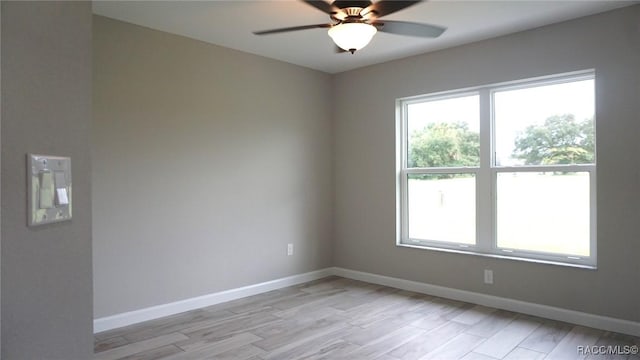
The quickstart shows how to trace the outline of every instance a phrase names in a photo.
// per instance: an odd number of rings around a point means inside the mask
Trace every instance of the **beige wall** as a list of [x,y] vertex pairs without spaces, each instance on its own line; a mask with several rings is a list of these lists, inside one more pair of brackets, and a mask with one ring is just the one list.
[[[640,5],[611,12],[433,53],[390,62],[340,74],[334,77],[333,90],[335,145],[335,211],[336,245],[334,249],[334,261],[337,266],[384,275],[630,320],[640,321],[640,260],[640,225],[640,171],[638,167],[640,124]],[[597,175],[598,209],[598,271],[405,248],[395,247],[395,99],[403,97],[591,68],[596,68],[598,165]],[[495,285],[483,285],[483,269],[493,269]]]
[[[95,317],[101,317],[266,281],[331,266],[333,181],[332,170],[332,138],[329,75],[284,63],[97,16],[94,20],[94,130],[91,140],[93,145],[94,231],[94,269]],[[286,256],[287,243],[294,243],[295,256]]]
[[[91,359],[93,351],[92,323],[91,208],[90,134],[91,122],[91,4],[87,2],[1,2],[1,34],[2,72],[1,95],[2,107],[1,142],[2,276],[2,359],[61,359]],[[71,221],[30,228],[26,225],[26,153],[38,153],[71,156],[73,183],[73,217]]]

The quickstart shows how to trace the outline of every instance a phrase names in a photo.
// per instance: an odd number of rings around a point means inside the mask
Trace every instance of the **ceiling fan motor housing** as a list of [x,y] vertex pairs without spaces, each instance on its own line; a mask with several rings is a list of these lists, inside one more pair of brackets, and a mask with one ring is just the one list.
[[371,1],[352,1],[346,0],[347,1],[337,0],[332,3],[333,7],[334,6],[341,9],[350,8],[358,8],[363,9],[371,5]]
[[333,10],[330,17],[335,21],[342,23],[343,22],[360,22],[364,20],[361,12],[366,8],[371,5],[371,1],[341,1],[337,0],[332,4]]
[[349,7],[341,9],[346,13],[347,16],[347,19],[352,18],[356,19],[360,19],[361,18],[360,13],[363,9],[364,8],[356,7]]

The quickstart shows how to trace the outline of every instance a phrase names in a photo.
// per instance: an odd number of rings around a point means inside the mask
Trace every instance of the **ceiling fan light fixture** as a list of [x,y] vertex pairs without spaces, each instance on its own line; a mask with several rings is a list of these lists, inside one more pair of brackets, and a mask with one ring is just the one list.
[[377,31],[376,27],[367,23],[355,22],[350,23],[343,23],[333,26],[328,30],[328,34],[337,46],[352,53],[365,47],[371,40]]

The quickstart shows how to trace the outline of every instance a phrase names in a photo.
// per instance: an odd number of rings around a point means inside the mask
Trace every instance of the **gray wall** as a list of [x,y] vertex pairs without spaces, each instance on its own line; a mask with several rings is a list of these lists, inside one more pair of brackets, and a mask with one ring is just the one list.
[[[94,96],[93,161],[94,215],[93,220],[95,317],[102,317],[319,269],[331,265],[333,180],[330,76],[316,71],[101,17],[94,17]],[[287,243],[294,243],[295,256],[286,256]]]
[[[2,325],[2,359],[56,359],[71,360],[90,359],[93,351],[92,326],[91,199],[90,180],[91,74],[91,6],[89,2],[6,2],[1,3],[2,89],[1,159],[2,257],[1,261]],[[74,213],[72,221],[33,228],[26,227],[26,154],[30,152],[70,156],[72,160]]]
[[[2,322],[1,317],[2,312],[1,309],[2,298],[1,291],[1,277],[2,279],[1,272],[1,257],[2,259],[1,252],[2,245],[1,234],[1,229],[0,231],[0,359],[2,352],[2,334],[1,330],[2,326],[1,327]],[[2,69],[1,71],[2,57],[1,45],[2,31],[2,6],[0,6],[0,84],[2,83],[1,77]],[[1,84],[0,87],[0,150],[1,148],[1,135],[2,103],[1,88]],[[1,222],[2,218],[1,205],[0,207],[0,230],[1,228]],[[1,203],[1,175],[0,177],[0,205]],[[1,155],[0,157],[0,170],[1,168]]]
[[[333,89],[335,146],[335,215],[336,241],[334,259],[337,266],[439,285],[636,321],[640,321],[640,260],[640,224],[640,173],[637,156],[640,152],[640,100],[640,5],[490,40],[347,72],[334,77]],[[597,175],[598,209],[598,271],[405,248],[395,247],[395,98],[584,69],[596,68],[598,165]],[[484,268],[494,269],[495,285],[484,285],[482,272]]]
[[[2,234],[0,230],[0,358],[2,353],[2,334],[1,330],[2,326],[1,327],[2,322],[1,317],[2,312],[1,309],[2,298],[1,291],[1,267],[2,269],[1,262],[2,257],[1,254],[2,242],[1,237]],[[1,45],[2,33],[2,6],[0,6],[0,85],[2,82],[1,77],[2,69],[1,71],[2,57]],[[0,86],[0,150],[1,148],[1,131],[2,107],[1,84]],[[0,229],[1,229],[2,216],[1,209],[1,205],[0,207]],[[0,205],[1,203],[1,175],[0,177]],[[0,170],[1,168],[1,155],[0,157]]]

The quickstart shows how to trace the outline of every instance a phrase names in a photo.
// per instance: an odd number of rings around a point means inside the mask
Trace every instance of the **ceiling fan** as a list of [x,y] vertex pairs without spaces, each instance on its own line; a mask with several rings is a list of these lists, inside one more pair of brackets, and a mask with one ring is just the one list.
[[371,40],[377,31],[394,34],[433,38],[440,36],[447,29],[434,25],[402,21],[380,20],[378,19],[416,4],[422,1],[406,1],[382,0],[375,2],[363,1],[336,0],[331,3],[320,0],[313,1],[303,0],[304,2],[329,15],[332,21],[331,23],[298,26],[274,29],[254,32],[255,35],[263,35],[302,30],[317,28],[328,28],[328,34],[337,46],[338,52],[348,51],[352,53],[366,46]]

